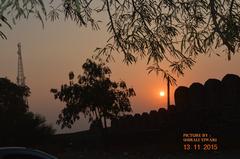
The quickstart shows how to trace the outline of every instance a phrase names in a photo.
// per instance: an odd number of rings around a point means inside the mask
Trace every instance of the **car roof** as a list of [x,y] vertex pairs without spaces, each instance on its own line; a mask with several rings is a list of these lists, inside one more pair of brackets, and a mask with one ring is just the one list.
[[0,147],[0,158],[1,156],[1,155],[12,154],[29,154],[36,155],[40,157],[48,157],[50,159],[57,159],[57,158],[49,154],[39,150],[27,148],[25,147]]

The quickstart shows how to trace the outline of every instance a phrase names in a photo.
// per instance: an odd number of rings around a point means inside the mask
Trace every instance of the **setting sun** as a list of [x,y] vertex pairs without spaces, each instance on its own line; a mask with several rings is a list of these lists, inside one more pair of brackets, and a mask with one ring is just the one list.
[[165,92],[164,91],[160,91],[159,95],[162,97],[165,96]]

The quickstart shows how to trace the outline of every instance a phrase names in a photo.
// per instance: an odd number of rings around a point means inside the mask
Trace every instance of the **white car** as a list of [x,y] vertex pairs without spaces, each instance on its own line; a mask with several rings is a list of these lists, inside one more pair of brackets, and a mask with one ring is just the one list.
[[51,155],[47,153],[43,152],[39,150],[32,149],[21,147],[0,147],[0,159],[58,159],[58,158]]

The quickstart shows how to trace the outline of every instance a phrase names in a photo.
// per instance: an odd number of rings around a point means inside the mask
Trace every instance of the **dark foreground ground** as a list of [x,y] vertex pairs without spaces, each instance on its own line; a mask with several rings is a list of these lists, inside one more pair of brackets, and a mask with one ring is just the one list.
[[82,132],[70,134],[56,135],[54,140],[51,142],[52,146],[48,152],[55,155],[60,159],[240,159],[240,152],[239,139],[234,134],[235,138],[230,141],[227,145],[226,142],[220,138],[218,144],[220,148],[216,151],[211,150],[209,151],[185,151],[181,142],[181,137],[177,136],[173,137],[176,131],[170,131],[174,134],[168,133],[161,133],[158,131],[130,132],[124,133],[109,133],[104,137],[102,133],[92,133],[85,131],[87,132]]
[[218,153],[220,152],[210,153],[165,153],[161,154],[157,153],[153,154],[151,153],[137,152],[104,152],[106,153],[99,151],[100,152],[93,151],[95,152],[82,152],[70,151],[64,153],[59,156],[60,159],[239,159],[240,157],[240,152],[235,151],[231,152],[224,152]]

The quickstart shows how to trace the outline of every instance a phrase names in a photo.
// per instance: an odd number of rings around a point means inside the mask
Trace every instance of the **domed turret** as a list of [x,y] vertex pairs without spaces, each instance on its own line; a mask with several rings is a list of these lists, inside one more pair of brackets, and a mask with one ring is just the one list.
[[222,80],[222,89],[221,93],[222,93],[223,102],[224,106],[237,106],[239,105],[240,95],[240,77],[236,75],[232,74],[227,74]]
[[178,87],[175,91],[174,96],[175,101],[176,109],[182,111],[186,110],[189,105],[189,88],[182,86]]
[[189,99],[190,109],[197,110],[201,110],[201,109],[206,107],[206,101],[205,90],[204,86],[200,83],[194,83],[190,86],[189,91]]
[[210,79],[206,81],[204,85],[206,94],[206,105],[210,108],[214,108],[219,107],[217,108],[221,107],[222,102],[221,97],[221,91],[222,85],[220,80],[216,79]]

